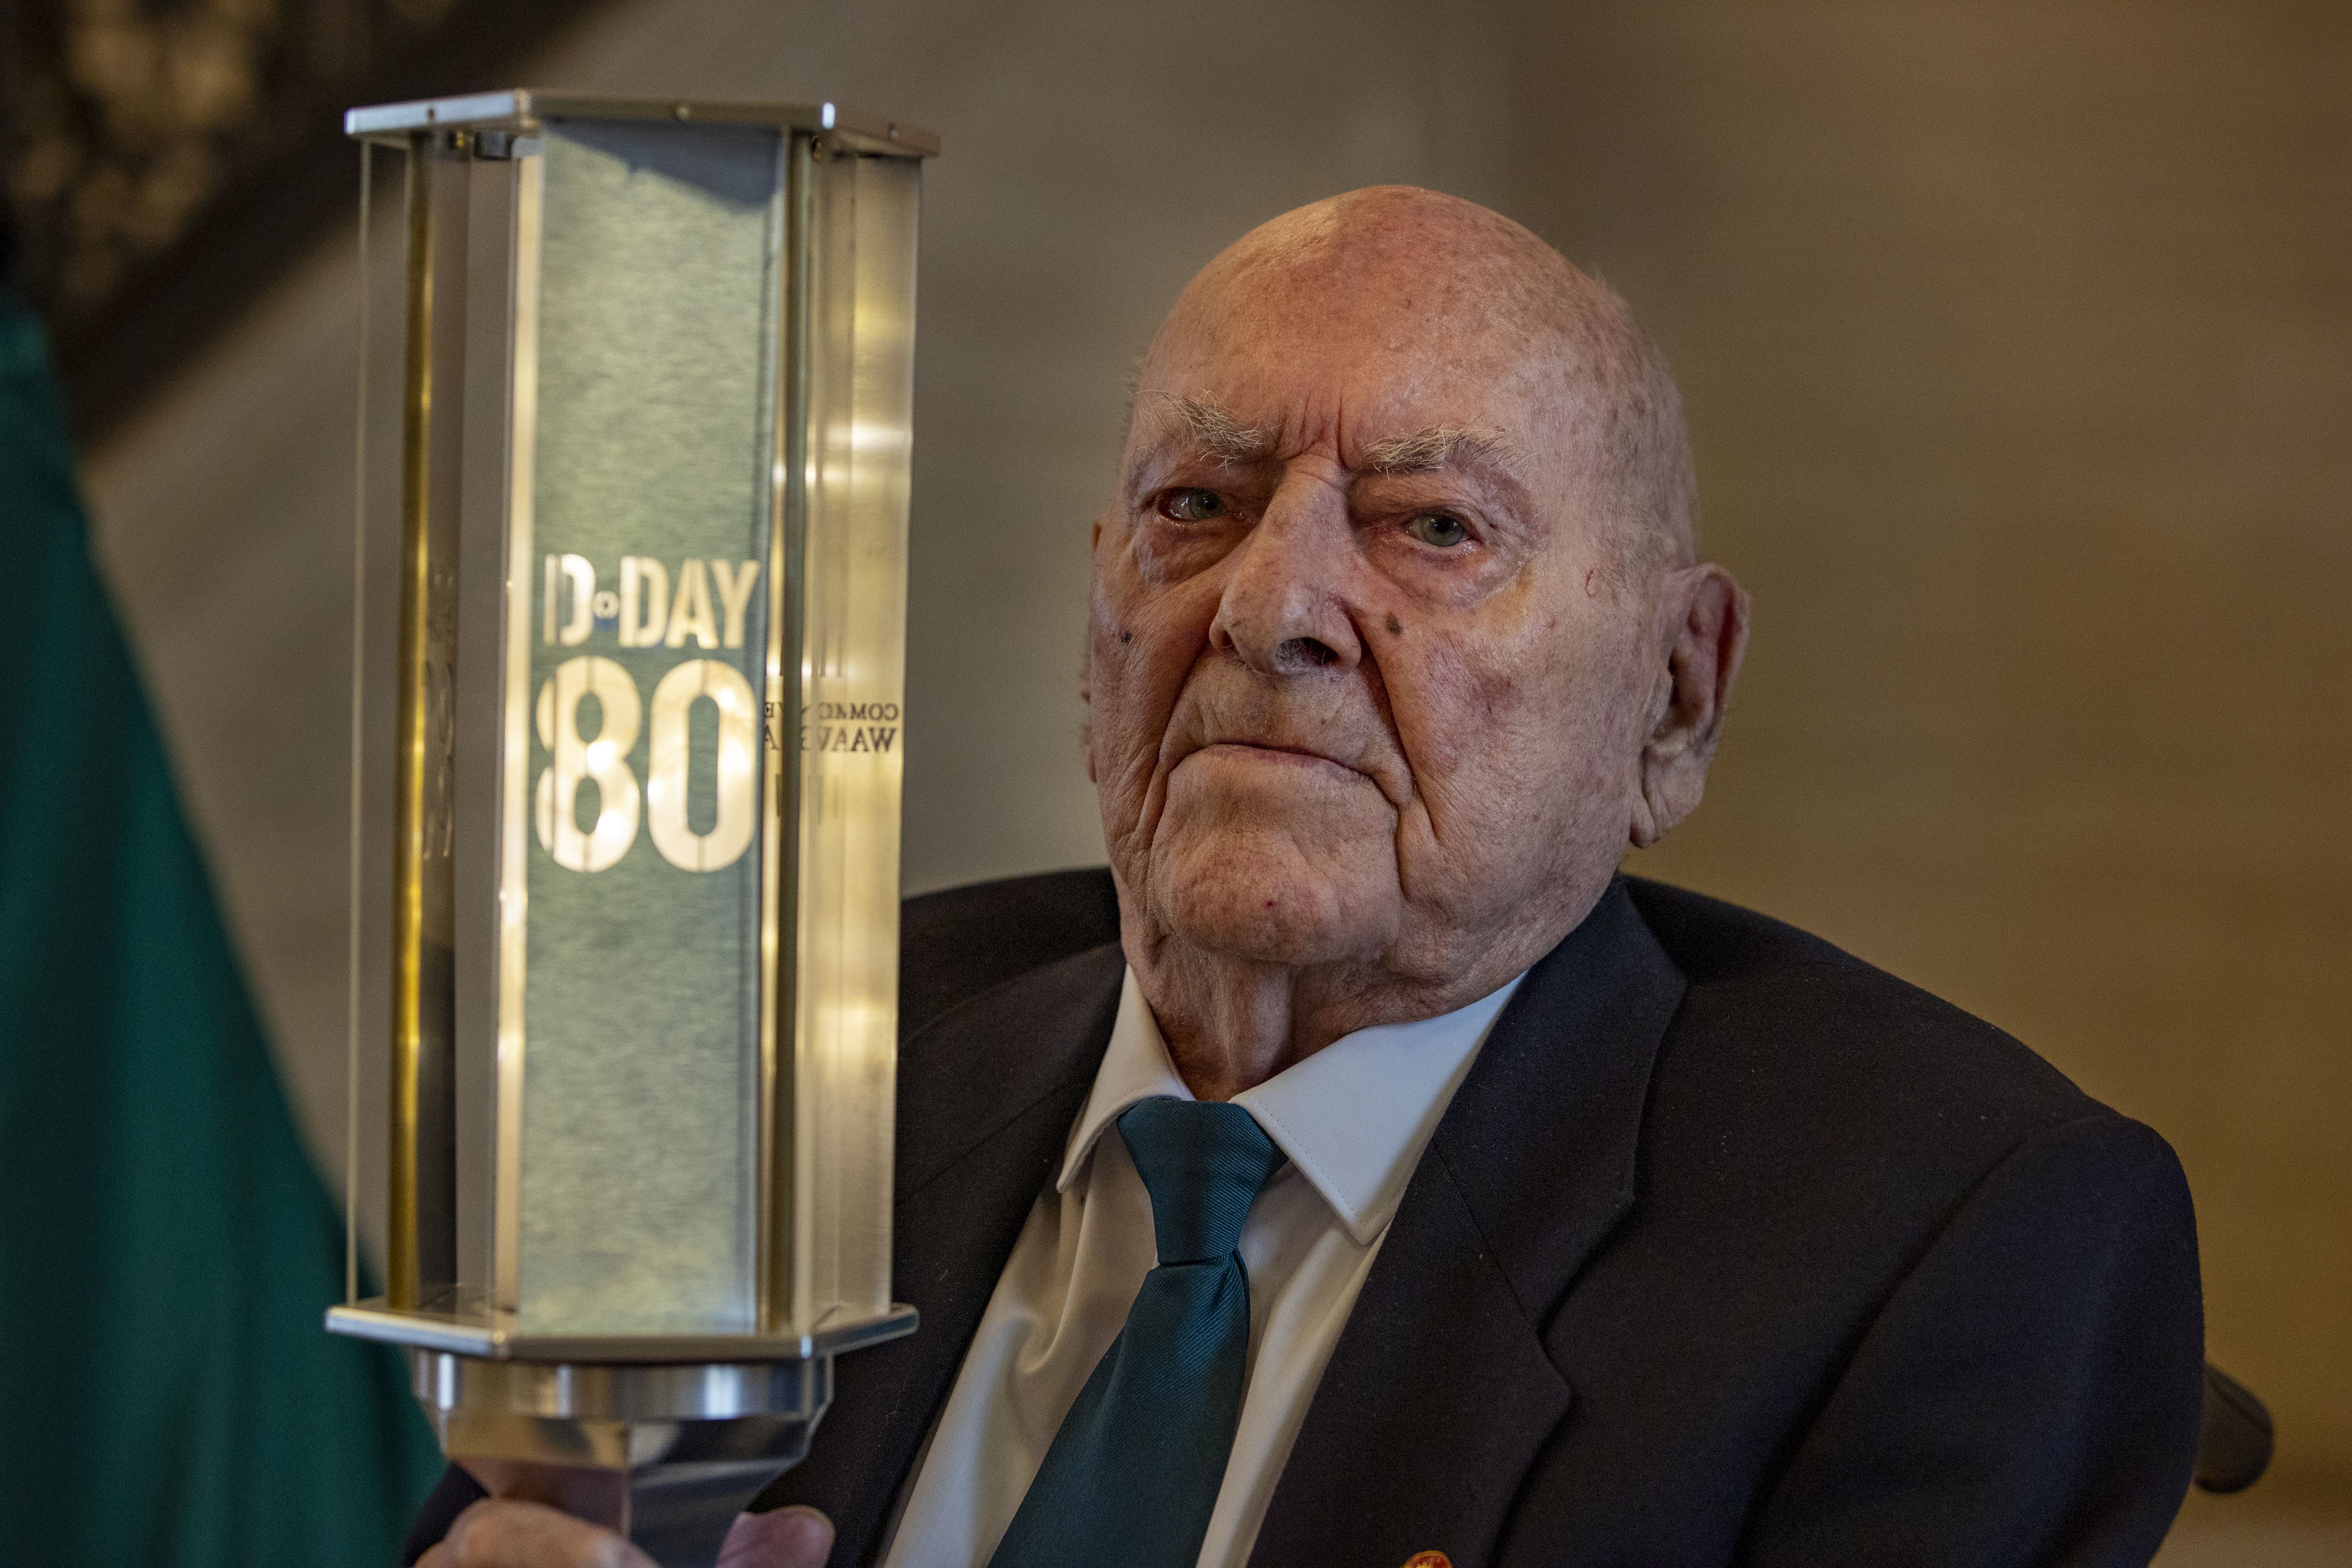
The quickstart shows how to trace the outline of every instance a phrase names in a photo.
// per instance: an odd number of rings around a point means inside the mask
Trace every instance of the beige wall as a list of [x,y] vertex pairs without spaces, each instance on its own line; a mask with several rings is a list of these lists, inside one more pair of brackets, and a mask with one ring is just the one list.
[[[1641,867],[1797,920],[2013,1030],[2181,1149],[2201,1207],[2214,1354],[2269,1395],[2285,1429],[2284,1499],[2352,1484],[2352,792],[2348,790],[2352,582],[2352,29],[2341,6],[1810,4],[1406,5],[1387,0],[952,5],[619,0],[529,75],[543,83],[757,97],[834,94],[936,125],[949,144],[929,182],[923,262],[907,841],[910,889],[1097,858],[1100,841],[1075,751],[1084,530],[1108,479],[1125,368],[1182,277],[1248,224],[1337,188],[1394,178],[1498,204],[1622,288],[1675,358],[1691,404],[1711,546],[1757,594],[1758,636],[1708,807]],[[322,1158],[340,1160],[351,270],[348,251],[322,256],[91,468],[106,561],[130,616],[245,952]]]
[[2325,1468],[2352,1495],[2352,10],[2278,5],[1580,5],[1540,50],[1559,69],[1545,144],[1520,143],[1517,194],[1551,235],[1623,288],[1666,341],[1690,400],[1711,547],[1756,593],[1755,644],[1707,809],[1643,866],[1801,922],[2022,1036],[2096,1094],[2159,1128],[2183,1154],[2200,1208],[2212,1354],[2269,1396],[2286,1433],[2282,1468]]

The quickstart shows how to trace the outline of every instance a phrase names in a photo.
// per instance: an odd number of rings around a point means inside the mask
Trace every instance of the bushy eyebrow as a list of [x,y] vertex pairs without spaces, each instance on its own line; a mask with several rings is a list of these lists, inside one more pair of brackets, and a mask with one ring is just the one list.
[[[1447,423],[1373,442],[1353,466],[1359,472],[1388,476],[1453,470],[1477,473],[1519,489],[1509,447],[1498,430]],[[1225,406],[1201,396],[1161,395],[1155,416],[1160,444],[1186,443],[1223,466],[1247,466],[1267,462],[1277,455],[1279,432],[1247,424]]]
[[1390,475],[1491,466],[1508,468],[1505,447],[1498,431],[1445,424],[1375,442],[1366,448],[1360,467],[1366,471]]
[[[1368,447],[1358,468],[1364,472],[1432,472],[1439,468],[1478,468],[1488,463],[1507,467],[1507,454],[1501,432],[1470,426],[1432,426],[1407,435],[1392,435]],[[1262,463],[1275,454],[1275,432],[1244,423],[1232,409],[1202,397],[1163,397],[1160,402],[1160,429],[1166,437],[1187,438],[1219,463]]]
[[1277,433],[1245,424],[1224,406],[1201,397],[1177,395],[1162,399],[1159,420],[1163,436],[1190,439],[1206,454],[1223,464],[1236,465],[1262,462],[1274,456]]

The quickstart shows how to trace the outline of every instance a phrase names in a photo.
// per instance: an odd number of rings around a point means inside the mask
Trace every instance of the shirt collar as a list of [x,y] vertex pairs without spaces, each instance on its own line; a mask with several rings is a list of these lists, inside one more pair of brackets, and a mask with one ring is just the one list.
[[[1354,1032],[1235,1098],[1334,1210],[1359,1245],[1369,1246],[1389,1225],[1425,1144],[1519,978],[1452,1013],[1409,1023],[1379,1026]],[[1139,1100],[1158,1097],[1194,1099],[1174,1068],[1153,1016],[1130,969],[1126,974],[1112,1035],[1085,1110],[1073,1130],[1056,1190],[1066,1190],[1085,1167],[1097,1141],[1121,1112]]]

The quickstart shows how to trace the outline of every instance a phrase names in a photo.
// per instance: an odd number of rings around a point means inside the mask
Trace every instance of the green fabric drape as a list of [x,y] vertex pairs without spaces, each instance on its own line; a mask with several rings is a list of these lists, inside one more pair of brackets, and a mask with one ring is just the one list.
[[68,438],[41,331],[19,301],[0,290],[0,1563],[34,1568],[320,1568],[391,1563],[404,1522],[439,1469],[436,1449],[392,1352],[323,1333],[322,1310],[341,1295],[340,1216],[301,1147],[111,604],[94,569]]

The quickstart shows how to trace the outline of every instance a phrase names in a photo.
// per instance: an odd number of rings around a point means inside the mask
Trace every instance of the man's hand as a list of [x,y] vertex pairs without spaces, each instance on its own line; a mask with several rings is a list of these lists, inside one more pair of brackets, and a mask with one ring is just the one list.
[[835,1528],[821,1511],[803,1506],[792,1506],[762,1514],[740,1515],[721,1548],[717,1568],[824,1568],[834,1544]]
[[[650,1559],[621,1536],[541,1504],[516,1500],[487,1500],[471,1505],[457,1518],[446,1537],[419,1561],[416,1568],[656,1568]],[[822,1512],[794,1506],[765,1514],[739,1516],[720,1551],[718,1568],[823,1568],[832,1547],[834,1530]]]

